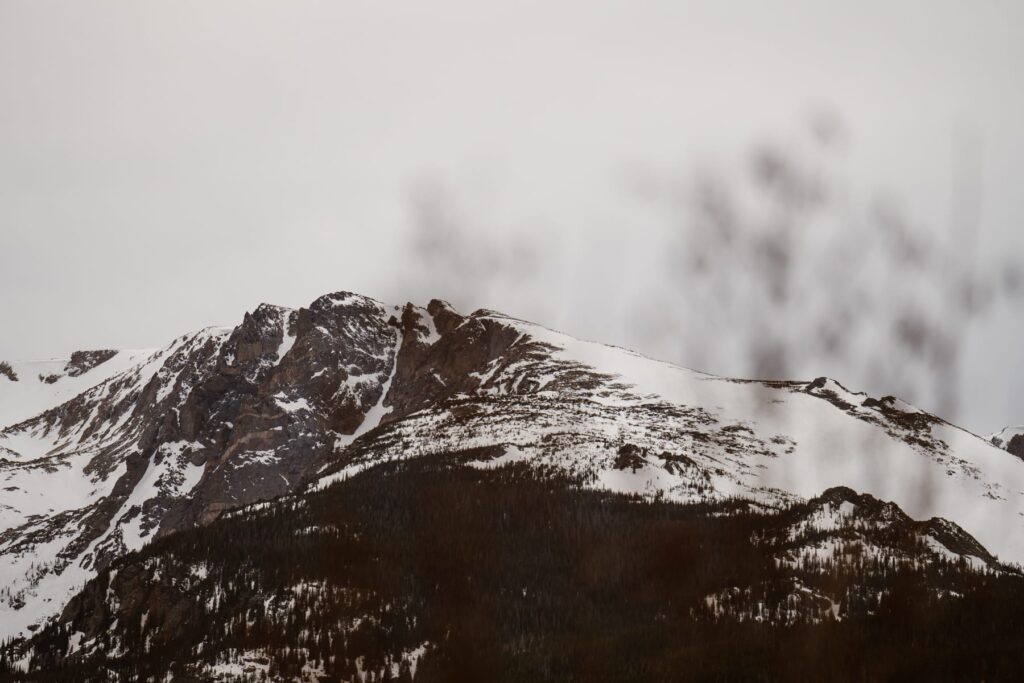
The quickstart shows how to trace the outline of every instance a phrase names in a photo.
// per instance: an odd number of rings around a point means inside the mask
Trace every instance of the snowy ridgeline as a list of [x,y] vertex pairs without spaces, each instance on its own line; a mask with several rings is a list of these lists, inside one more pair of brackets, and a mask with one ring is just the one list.
[[[525,465],[578,477],[588,487],[684,502],[720,501],[739,496],[769,509],[808,499],[839,485],[894,503],[916,520],[951,519],[1002,561],[1024,562],[1024,460],[894,398],[875,399],[823,378],[812,382],[752,382],[716,377],[650,359],[622,349],[575,339],[531,323],[483,310],[464,317],[437,300],[426,307],[388,305],[342,292],[322,297],[303,310],[261,305],[234,328],[211,328],[180,337],[157,351],[121,352],[72,376],[68,361],[9,364],[17,382],[1,374],[0,486],[6,491],[0,513],[1,636],[18,635],[56,613],[98,568],[150,541],[159,533],[207,523],[230,509],[281,495],[326,488],[384,462],[435,454],[470,453],[460,461],[477,468]],[[823,542],[809,551],[823,557],[840,551]]]

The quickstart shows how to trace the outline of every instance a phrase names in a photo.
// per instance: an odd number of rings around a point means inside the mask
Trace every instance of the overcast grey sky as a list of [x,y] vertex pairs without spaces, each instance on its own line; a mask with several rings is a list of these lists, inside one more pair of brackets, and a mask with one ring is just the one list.
[[[649,290],[662,227],[637,201],[629,179],[647,173],[684,174],[698,168],[731,167],[757,140],[790,134],[814,110],[837,112],[847,133],[841,154],[846,191],[855,196],[894,193],[913,222],[940,233],[950,229],[959,140],[970,139],[979,159],[971,180],[980,188],[970,259],[1024,255],[1024,124],[1024,2],[882,2],[476,2],[122,2],[0,0],[0,358],[64,356],[75,348],[160,346],[184,331],[210,324],[233,324],[260,301],[299,306],[328,291],[349,289],[394,302],[444,297],[467,307],[496,308],[582,336],[625,345],[671,360],[688,361],[685,335],[677,348],[644,336],[631,312]],[[1024,322],[1020,307],[999,305],[967,332],[960,422],[981,433],[1024,420]],[[440,259],[419,263],[409,246],[424,191],[444,197],[460,228],[497,247],[507,277],[492,286],[466,287],[466,278],[436,269],[473,267]],[[859,388],[868,380],[841,366],[820,370]],[[741,373],[740,364],[720,356],[708,371]],[[531,250],[548,255],[519,264]]]

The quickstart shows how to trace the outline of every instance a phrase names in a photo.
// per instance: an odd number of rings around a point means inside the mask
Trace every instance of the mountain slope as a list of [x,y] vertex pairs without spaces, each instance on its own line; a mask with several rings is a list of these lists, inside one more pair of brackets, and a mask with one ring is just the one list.
[[588,487],[655,496],[682,503],[719,502],[740,496],[767,508],[788,506],[840,485],[895,503],[915,519],[944,518],[959,524],[982,549],[950,551],[990,565],[989,550],[1005,561],[1024,561],[1024,463],[981,439],[890,397],[876,400],[823,378],[810,382],[757,382],[720,378],[652,360],[625,350],[582,341],[489,310],[463,316],[436,299],[425,308],[390,306],[345,292],[323,296],[302,310],[261,305],[233,328],[211,328],[185,336],[38,415],[0,431],[0,486],[6,491],[0,512],[0,637],[26,633],[60,610],[89,577],[159,536],[213,522],[227,510],[280,495],[322,489],[383,463],[435,454],[469,453],[468,466],[486,469],[520,461],[539,471],[571,477]]
[[[113,563],[74,598],[61,617],[15,654],[33,681],[172,680],[388,680],[420,681],[663,680],[726,678],[749,681],[770,671],[780,678],[814,680],[938,679],[961,667],[963,679],[992,679],[1024,664],[1019,610],[1024,601],[1020,575],[968,572],[950,548],[986,554],[955,526],[911,521],[892,505],[841,488],[769,515],[737,501],[686,506],[588,490],[580,481],[514,463],[483,469],[459,465],[474,454],[445,453],[375,466],[360,476],[315,494],[287,497],[235,511],[206,526],[171,535]],[[809,549],[842,544],[843,553],[802,563],[793,561]]]
[[156,350],[117,351],[109,350],[76,351],[67,359],[14,362],[0,360],[0,429],[13,425],[59,405],[88,389],[141,362]]
[[[372,441],[352,445],[330,468],[343,476],[373,462],[458,447],[501,447],[514,451],[514,457],[589,475],[595,485],[622,491],[659,492],[680,501],[741,495],[770,504],[816,495],[833,486],[845,486],[895,502],[915,518],[943,517],[955,520],[1005,560],[1024,560],[1024,465],[981,439],[889,396],[880,400],[851,392],[825,377],[811,382],[758,382],[720,378],[655,361],[622,349],[577,340],[530,323],[483,311],[461,319],[450,336],[457,337],[465,327],[485,340],[497,335],[486,330],[499,330],[509,342],[502,354],[475,373],[475,388],[456,374],[449,377],[443,348],[431,349],[417,367],[418,376],[436,378],[450,388],[446,398],[405,416],[386,421]],[[613,470],[612,463],[623,442],[641,448],[643,467],[627,475]],[[677,465],[683,455],[692,468]]]

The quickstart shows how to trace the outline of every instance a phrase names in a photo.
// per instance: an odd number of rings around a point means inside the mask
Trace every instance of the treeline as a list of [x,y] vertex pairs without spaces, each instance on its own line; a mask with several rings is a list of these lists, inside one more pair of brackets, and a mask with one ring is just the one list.
[[[514,466],[489,472],[455,466],[441,459],[425,458],[382,466],[321,492],[160,539],[101,574],[69,605],[64,618],[36,635],[29,674],[3,673],[8,680],[55,681],[133,680],[210,680],[210,667],[230,661],[248,663],[236,680],[414,680],[419,681],[832,680],[1008,680],[1024,669],[1024,587],[1018,576],[970,573],[952,563],[917,568],[878,558],[852,567],[793,569],[776,562],[771,544],[757,543],[792,521],[789,513],[760,515],[739,502],[685,506],[581,489],[572,481]],[[807,609],[806,619],[794,618],[789,626],[721,617],[708,608],[707,597],[730,588],[749,589],[747,611]],[[842,598],[841,620],[820,619],[820,609],[791,604],[793,579]]]

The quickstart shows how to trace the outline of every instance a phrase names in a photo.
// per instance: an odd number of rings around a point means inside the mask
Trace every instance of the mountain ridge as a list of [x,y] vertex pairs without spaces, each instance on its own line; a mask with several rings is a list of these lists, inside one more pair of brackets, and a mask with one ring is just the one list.
[[[469,466],[518,462],[582,477],[587,486],[689,503],[742,497],[769,508],[806,500],[840,484],[897,504],[915,518],[947,518],[1010,562],[1024,559],[1024,546],[1014,540],[1016,526],[994,515],[1024,511],[1024,464],[986,442],[891,397],[877,399],[851,392],[834,380],[772,382],[723,378],[653,360],[627,350],[580,340],[485,308],[463,316],[442,300],[392,307],[350,292],[336,292],[297,310],[262,303],[233,328],[204,328],[138,357],[137,363],[103,378],[67,400],[0,430],[0,484],[9,492],[0,511],[0,576],[10,588],[0,604],[6,635],[21,634],[57,612],[79,586],[118,558],[172,532],[213,523],[224,511],[284,495],[320,489],[386,462],[444,452],[475,452]],[[119,353],[62,385],[114,367]],[[65,486],[63,501],[42,494],[56,486]],[[634,464],[617,468],[619,457]]]

